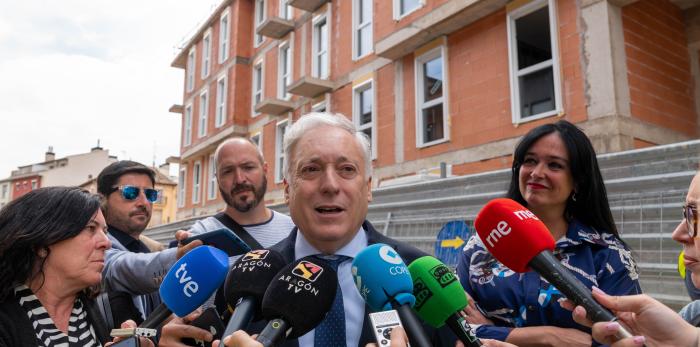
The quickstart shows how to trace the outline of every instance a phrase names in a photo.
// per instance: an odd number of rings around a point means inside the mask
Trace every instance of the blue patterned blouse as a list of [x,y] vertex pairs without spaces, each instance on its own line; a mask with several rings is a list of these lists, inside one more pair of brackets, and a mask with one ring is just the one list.
[[[492,257],[483,245],[477,234],[473,233],[465,247],[457,267],[457,273],[464,288],[495,325],[483,325],[477,328],[476,333],[481,338],[489,338],[505,341],[512,328],[532,326],[553,326],[565,328],[574,328],[590,333],[590,330],[574,322],[570,311],[561,308],[557,300],[563,296],[557,289],[533,271],[520,274],[512,271]],[[641,293],[636,265],[629,250],[611,234],[597,232],[592,228],[574,220],[569,226],[566,236],[556,242],[555,255],[588,289],[595,285],[610,295],[628,295]]]

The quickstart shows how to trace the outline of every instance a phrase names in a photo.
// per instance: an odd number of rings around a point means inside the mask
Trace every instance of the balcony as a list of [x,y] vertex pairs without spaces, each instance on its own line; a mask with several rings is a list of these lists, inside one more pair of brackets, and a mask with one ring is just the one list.
[[319,8],[322,5],[330,1],[328,0],[290,0],[288,3],[290,6],[310,12],[312,12]]
[[331,91],[334,87],[333,82],[325,79],[321,79],[309,76],[305,76],[289,85],[288,90],[291,94],[313,98],[321,94]]
[[294,22],[292,21],[283,19],[279,17],[270,17],[261,24],[256,30],[257,34],[261,35],[275,39],[279,39],[283,37],[288,33],[294,29]]
[[275,98],[266,98],[259,103],[255,108],[255,112],[262,113],[273,115],[279,115],[293,110],[294,106],[292,102],[279,99]]

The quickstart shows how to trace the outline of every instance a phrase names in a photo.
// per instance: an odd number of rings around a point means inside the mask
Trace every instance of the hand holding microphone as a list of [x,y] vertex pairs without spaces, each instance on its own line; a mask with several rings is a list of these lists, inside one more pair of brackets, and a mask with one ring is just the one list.
[[[484,245],[495,258],[512,270],[520,273],[527,272],[531,268],[565,295],[568,299],[585,308],[590,319],[595,322],[614,321],[616,317],[592,298],[590,290],[565,268],[561,264],[552,254],[555,244],[554,240],[544,224],[530,211],[513,200],[507,199],[494,199],[484,206],[475,220],[475,227]],[[623,327],[620,330],[620,338],[633,336]]]

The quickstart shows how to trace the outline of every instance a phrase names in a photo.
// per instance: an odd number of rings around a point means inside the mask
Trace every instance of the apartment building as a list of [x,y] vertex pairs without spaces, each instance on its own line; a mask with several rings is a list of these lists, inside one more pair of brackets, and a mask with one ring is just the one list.
[[693,0],[425,0],[224,0],[181,49],[171,65],[185,71],[183,101],[170,110],[182,116],[181,168],[178,185],[178,219],[212,213],[223,208],[214,177],[213,151],[222,140],[233,135],[246,136],[260,144],[268,165],[268,202],[282,202],[282,139],[287,127],[302,115],[312,111],[342,112],[372,139],[373,185],[378,187],[430,178],[436,168],[443,166],[450,175],[462,175],[509,167],[513,148],[521,136],[535,126],[567,118],[585,130],[600,154],[697,138],[700,133],[700,6]]
[[[115,156],[111,156],[108,151],[99,146],[91,148],[90,152],[72,155],[57,159],[51,145],[44,156],[44,161],[37,163],[21,166],[11,172],[11,176],[0,181],[0,200],[5,199],[14,200],[33,190],[41,187],[56,186],[77,186],[97,176],[103,168],[117,160]],[[4,197],[4,185],[10,181],[10,196]]]

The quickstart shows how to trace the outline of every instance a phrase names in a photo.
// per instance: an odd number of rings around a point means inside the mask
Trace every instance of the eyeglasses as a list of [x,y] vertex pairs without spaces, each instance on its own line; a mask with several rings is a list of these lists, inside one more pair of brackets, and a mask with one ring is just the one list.
[[[113,191],[119,190],[123,198],[127,200],[133,200],[137,199],[139,195],[142,188],[130,185],[122,185],[124,186],[113,187]],[[156,202],[158,199],[158,191],[154,189],[147,188],[143,188],[144,195],[145,195],[147,200],[152,203]]]
[[698,233],[698,216],[697,212],[694,207],[687,205],[683,205],[683,216],[687,224],[688,230],[690,237],[695,238]]

